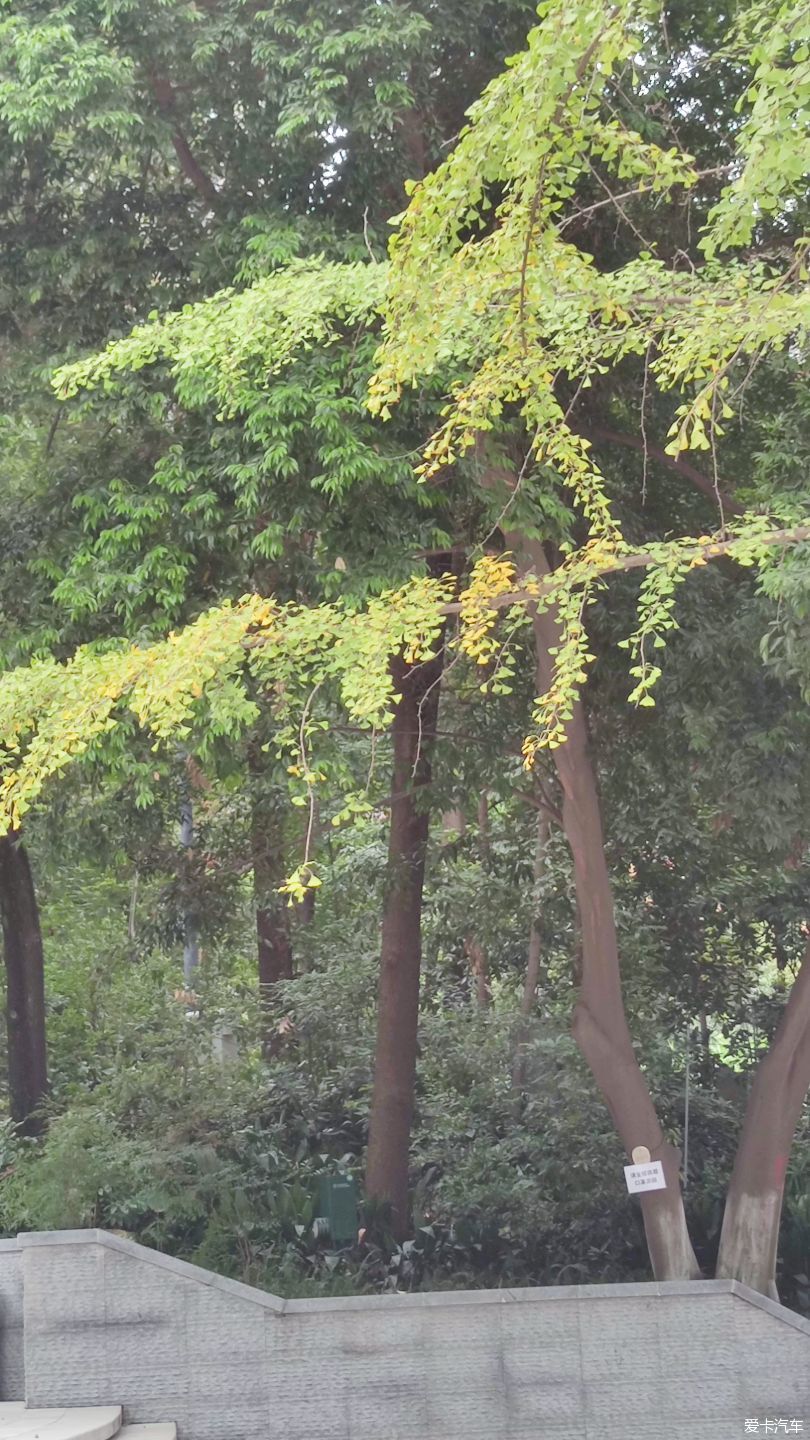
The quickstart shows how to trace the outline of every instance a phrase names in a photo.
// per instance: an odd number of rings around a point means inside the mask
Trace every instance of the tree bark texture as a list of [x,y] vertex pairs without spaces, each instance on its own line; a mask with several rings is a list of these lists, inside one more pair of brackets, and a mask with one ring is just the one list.
[[[662,1161],[667,1188],[641,1196],[644,1226],[655,1279],[686,1279],[700,1276],[699,1266],[689,1237],[680,1186],[680,1152],[664,1137],[645,1077],[637,1061],[625,1013],[611,883],[605,852],[599,796],[594,766],[590,757],[585,713],[581,702],[575,703],[565,743],[552,752],[563,796],[562,823],[573,858],[575,886],[581,925],[582,977],[572,1028],[575,1039],[597,1082],[629,1157],[635,1146],[647,1146],[652,1159]],[[560,642],[559,624],[552,609],[533,614],[538,684],[541,694],[551,685],[554,649]],[[551,573],[542,543],[513,533],[505,541],[539,577]]]
[[278,798],[263,786],[252,798],[251,827],[251,845],[258,958],[259,983],[264,998],[269,999],[277,982],[293,976],[293,955],[289,922],[289,909],[277,890],[285,881],[285,859],[283,825],[284,813]]
[[469,963],[475,986],[476,1005],[480,1009],[487,1009],[491,1005],[492,997],[489,981],[487,959],[485,950],[474,934],[468,934],[465,938],[464,947]]
[[28,855],[18,835],[11,834],[0,838],[0,902],[6,971],[8,1071],[11,1116],[22,1134],[32,1136],[42,1133],[45,1124],[41,1109],[48,1092],[43,949],[39,912]]
[[771,1046],[760,1062],[751,1088],[726,1201],[716,1272],[718,1277],[736,1279],[763,1293],[776,1297],[776,1263],[785,1178],[794,1135],[810,1084],[810,939]]
[[[516,1032],[512,1078],[513,1089],[520,1090],[526,1086],[526,1049],[531,1031],[531,1018],[535,1007],[541,971],[542,953],[542,934],[541,917],[538,911],[536,899],[534,899],[527,951],[527,960],[520,1005],[520,1015]],[[533,878],[535,891],[544,872],[549,834],[549,818],[541,811],[537,817],[537,826],[533,867]]]
[[375,1067],[366,1171],[366,1192],[374,1200],[389,1203],[394,1236],[404,1238],[411,1223],[408,1190],[409,1151],[414,1102],[420,981],[422,902],[430,815],[428,803],[432,754],[437,722],[443,656],[441,648],[435,659],[410,667],[398,656],[392,662],[394,682],[401,695],[392,726],[394,752],[386,888],[382,927]]

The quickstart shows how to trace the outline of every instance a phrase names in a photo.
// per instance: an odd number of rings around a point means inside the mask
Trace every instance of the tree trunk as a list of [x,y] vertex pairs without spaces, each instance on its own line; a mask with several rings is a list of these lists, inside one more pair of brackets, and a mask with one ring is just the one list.
[[431,776],[431,760],[437,721],[443,655],[441,649],[435,659],[410,667],[399,657],[391,661],[395,684],[401,695],[392,726],[394,749],[386,890],[382,927],[376,1051],[365,1187],[370,1198],[390,1204],[393,1233],[400,1239],[407,1234],[410,1222],[408,1188],[409,1151],[414,1102],[420,979],[422,900],[430,814],[427,799]]
[[[541,920],[535,896],[533,903],[533,910],[527,955],[527,963],[521,1000],[521,1015],[527,1019],[531,1016],[536,1000],[537,987],[539,983],[542,952],[542,939]],[[535,890],[543,876],[549,833],[549,822],[546,816],[540,812],[537,821],[537,830],[533,868],[533,878]]]
[[763,1293],[776,1297],[776,1261],[785,1177],[794,1134],[810,1084],[810,940],[771,1046],[760,1062],[750,1092],[726,1202],[716,1273],[718,1277],[738,1280]]
[[464,942],[464,947],[475,983],[476,1002],[479,1009],[487,1009],[491,1005],[492,997],[489,982],[486,954],[481,944],[473,934],[468,934]]
[[463,838],[466,833],[466,816],[464,811],[461,807],[457,806],[444,812],[442,816],[442,838],[446,843],[451,844]]
[[0,837],[0,913],[3,933],[7,1000],[8,1077],[11,1115],[23,1135],[34,1136],[42,1133],[45,1123],[40,1110],[48,1092],[43,953],[42,937],[37,902],[27,852],[16,834]]
[[[520,1006],[520,1017],[515,1038],[515,1046],[511,1085],[518,1091],[526,1085],[526,1048],[530,1033],[530,1021],[534,1010],[540,975],[542,955],[542,936],[541,921],[535,893],[533,897],[532,915],[527,953],[527,961]],[[549,834],[549,819],[542,811],[538,816],[533,871],[534,891],[543,875]]]
[[183,904],[183,928],[184,938],[183,961],[184,983],[186,989],[192,992],[196,973],[200,960],[199,937],[199,920],[194,893],[193,863],[194,859],[194,815],[193,802],[190,793],[186,793],[181,801],[180,814],[179,837],[184,853],[182,867],[184,899]]
[[479,796],[477,811],[478,835],[478,842],[480,857],[483,863],[488,864],[490,859],[491,849],[490,837],[489,798],[488,794],[485,789]]
[[[635,1055],[623,1003],[618,947],[610,877],[605,855],[598,789],[589,750],[586,720],[582,704],[578,702],[568,723],[566,743],[552,752],[563,795],[563,826],[572,855],[581,928],[582,978],[572,1027],[575,1040],[595,1077],[629,1157],[635,1146],[647,1146],[652,1159],[662,1161],[667,1189],[643,1194],[641,1201],[647,1243],[656,1280],[698,1278],[700,1271],[688,1233],[680,1186],[678,1150],[665,1140],[646,1081]],[[534,615],[538,686],[543,693],[552,681],[553,651],[561,639],[556,614],[548,610]],[[542,543],[514,534],[505,541],[540,576],[551,572]]]
[[278,891],[285,878],[283,823],[283,809],[278,797],[264,790],[252,795],[251,830],[251,844],[258,958],[259,982],[263,998],[270,1000],[276,983],[293,976],[293,957],[289,923],[289,910]]
[[[301,812],[303,820],[299,841],[300,851],[302,855],[308,851],[310,855],[316,847],[321,834],[321,826],[320,803],[316,795],[311,801],[311,807]],[[310,888],[291,913],[297,926],[304,927],[311,925],[315,918],[316,900],[316,889]],[[292,931],[291,927],[290,939],[292,945]],[[299,965],[302,957],[298,956]]]
[[247,756],[250,775],[250,836],[257,949],[259,992],[262,1014],[263,1050],[267,1059],[277,1053],[283,1037],[274,1015],[276,985],[279,981],[292,978],[294,972],[289,909],[279,891],[286,877],[284,833],[285,810],[282,796],[267,772],[265,755],[257,736],[248,746]]
[[152,73],[150,77],[152,89],[160,112],[170,126],[172,143],[182,170],[200,195],[212,208],[216,209],[220,199],[219,193],[210,176],[204,169],[195,155],[184,132],[178,123],[176,109],[176,92],[173,85],[166,77]]

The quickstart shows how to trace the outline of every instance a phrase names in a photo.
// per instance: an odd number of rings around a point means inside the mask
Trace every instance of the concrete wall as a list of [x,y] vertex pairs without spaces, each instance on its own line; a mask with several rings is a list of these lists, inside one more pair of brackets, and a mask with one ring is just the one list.
[[508,1440],[592,1440],[669,1440],[692,1433],[738,1440],[748,1417],[798,1419],[810,1435],[810,1325],[782,1307],[730,1282],[569,1287],[286,1302],[104,1233],[93,1231],[19,1236],[24,1282],[26,1399],[37,1406],[121,1403],[130,1422],[175,1420],[182,1440]]
[[24,1400],[23,1321],[23,1300],[22,1255],[17,1241],[0,1239],[0,1394],[4,1400]]

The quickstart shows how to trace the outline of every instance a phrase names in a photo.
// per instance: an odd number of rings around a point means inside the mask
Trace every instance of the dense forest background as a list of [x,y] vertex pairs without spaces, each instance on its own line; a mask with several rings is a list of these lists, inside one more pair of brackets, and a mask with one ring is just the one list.
[[[9,1006],[0,1206],[2,1231],[100,1225],[285,1294],[618,1280],[650,1274],[640,1206],[624,1189],[625,1147],[570,1031],[583,971],[583,899],[563,810],[565,778],[548,751],[527,772],[521,752],[536,687],[533,629],[517,625],[481,694],[475,658],[457,654],[443,672],[399,677],[412,728],[370,734],[321,694],[329,740],[312,770],[267,709],[238,723],[214,707],[157,749],[131,716],[48,789],[0,846],[0,878]],[[260,359],[227,405],[209,375],[227,368],[235,322],[252,343],[269,322],[256,299],[265,280],[311,262],[374,271],[417,182],[447,159],[474,103],[539,20],[524,2],[244,0],[20,0],[0,12],[0,660],[7,675],[82,645],[149,644],[221,603],[254,593],[308,606],[338,599],[361,608],[417,573],[465,575],[471,558],[517,548],[471,458],[425,484],[413,470],[449,389],[439,367],[382,423],[364,403],[380,329],[356,312],[278,365]],[[668,1143],[678,1148],[688,1227],[700,1267],[712,1274],[745,1103],[800,966],[810,923],[806,545],[783,557],[777,587],[721,556],[681,589],[653,706],[630,706],[624,638],[633,628],[639,576],[617,575],[587,610],[592,665],[584,697],[630,1031]],[[735,401],[721,448],[675,459],[664,447],[676,402],[648,383],[648,357],[630,354],[582,390],[563,374],[556,384],[575,429],[592,443],[624,533],[640,549],[672,534],[705,535],[749,507],[792,521],[808,510],[807,352],[798,341],[737,362]],[[651,144],[692,154],[701,180],[689,196],[615,199],[598,165],[572,178],[566,235],[609,274],[644,246],[684,274],[703,263],[699,235],[728,173],[752,62],[722,41],[716,7],[675,4],[639,32],[639,53],[610,82],[610,112]],[[226,292],[184,370],[158,349],[89,388],[51,379],[151,318]],[[776,1284],[786,1302],[810,1314],[810,1121],[804,1108],[787,1172]],[[385,1185],[364,1183],[372,1106],[400,1136],[410,1197],[407,1222]],[[763,207],[750,251],[759,265],[779,264],[807,220],[800,155],[798,199]],[[319,1176],[357,1179],[362,1236],[340,1247],[317,1225]],[[557,554],[576,531],[561,484],[537,467],[531,525]],[[390,1099],[408,1063],[410,992],[378,991],[381,955],[420,983],[413,1095]],[[398,888],[393,847],[406,826],[425,882]],[[528,475],[522,418],[506,406],[500,439]],[[389,1058],[402,1064],[382,1094]],[[304,267],[302,296],[319,281]]]

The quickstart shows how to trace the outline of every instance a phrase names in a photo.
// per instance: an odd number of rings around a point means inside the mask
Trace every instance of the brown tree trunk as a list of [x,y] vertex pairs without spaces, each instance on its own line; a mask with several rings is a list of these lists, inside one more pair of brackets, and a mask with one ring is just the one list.
[[435,659],[410,667],[398,656],[392,663],[395,685],[401,696],[391,729],[394,749],[386,890],[382,927],[375,1068],[366,1169],[366,1191],[370,1198],[390,1204],[392,1227],[397,1239],[406,1236],[410,1221],[408,1189],[409,1151],[414,1102],[420,979],[422,901],[430,814],[428,803],[432,754],[437,721],[443,655],[441,649]]
[[22,1134],[32,1136],[42,1133],[45,1124],[41,1109],[48,1092],[43,952],[42,937],[37,902],[27,853],[17,834],[0,837],[0,913],[3,931],[7,1002],[8,1077],[11,1115]]
[[750,1092],[726,1202],[716,1273],[718,1277],[738,1280],[761,1292],[776,1297],[776,1261],[785,1177],[794,1134],[810,1084],[810,940],[771,1046],[759,1064]]
[[200,164],[177,120],[176,107],[176,92],[172,84],[166,77],[152,73],[150,77],[152,89],[160,112],[170,125],[172,142],[182,170],[200,195],[212,208],[216,208],[220,199],[220,195],[210,176]]
[[486,954],[481,944],[474,935],[470,934],[465,938],[464,946],[475,984],[476,1002],[479,1009],[486,1009],[491,1005],[492,997],[489,982]]
[[[572,1029],[576,1041],[602,1093],[629,1157],[635,1146],[647,1146],[652,1159],[662,1161],[667,1189],[643,1194],[641,1204],[649,1252],[656,1280],[698,1278],[700,1271],[688,1233],[680,1186],[678,1150],[665,1140],[646,1081],[635,1055],[623,1003],[618,946],[610,878],[605,853],[599,797],[594,768],[590,757],[585,714],[582,704],[577,702],[568,725],[566,743],[552,752],[563,795],[562,823],[572,855],[581,928],[582,976]],[[553,651],[561,639],[555,612],[547,610],[533,616],[539,689],[544,692],[552,681]],[[505,541],[540,576],[551,572],[542,544],[513,533]]]
[[[520,1006],[520,1018],[517,1026],[512,1074],[512,1084],[515,1089],[522,1089],[526,1083],[526,1048],[530,1034],[530,1021],[534,1010],[540,977],[542,956],[542,939],[541,918],[538,912],[536,897],[533,897],[533,906],[527,953],[527,961]],[[533,878],[535,891],[544,871],[549,832],[549,819],[542,811],[538,814],[533,871]]]
[[278,892],[285,879],[285,863],[283,825],[284,814],[279,798],[267,790],[262,790],[252,796],[251,831],[251,844],[258,958],[259,983],[264,997],[270,1000],[275,983],[293,976],[293,960],[288,907]]
[[279,981],[292,978],[294,972],[289,909],[279,891],[286,877],[284,834],[284,807],[282,798],[267,775],[264,752],[257,737],[248,747],[248,764],[251,780],[250,802],[251,806],[250,836],[257,947],[259,994],[262,1013],[263,1049],[267,1058],[277,1054],[282,1038],[274,1012],[276,987]]

